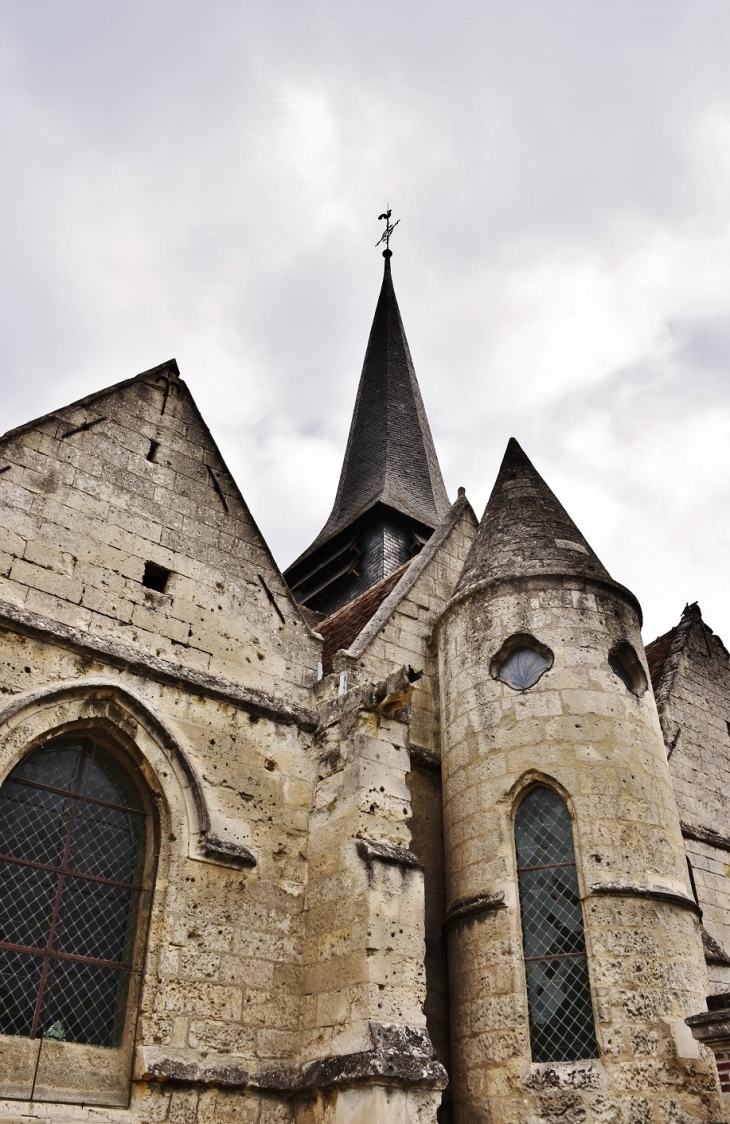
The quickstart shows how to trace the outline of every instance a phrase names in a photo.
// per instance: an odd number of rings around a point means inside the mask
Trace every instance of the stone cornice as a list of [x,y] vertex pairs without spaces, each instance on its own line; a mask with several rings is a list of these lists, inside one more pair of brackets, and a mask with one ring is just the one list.
[[213,1062],[202,1061],[190,1051],[138,1046],[136,1053],[135,1079],[145,1081],[169,1081],[240,1088],[251,1088],[291,1094],[375,1080],[402,1085],[415,1085],[443,1089],[447,1083],[446,1070],[434,1057],[427,1030],[399,1024],[388,1026],[370,1023],[371,1048],[353,1053],[327,1056],[300,1064],[275,1066],[253,1073],[248,1071],[242,1058],[222,1055]]
[[660,887],[647,887],[627,882],[621,881],[612,883],[597,883],[590,886],[591,895],[602,896],[620,896],[639,897],[671,904],[694,913],[701,918],[702,910],[694,899],[666,888]]
[[730,838],[722,835],[709,828],[700,825],[696,826],[681,822],[682,837],[709,844],[723,850],[730,851]]
[[217,676],[189,669],[118,642],[91,635],[77,628],[50,619],[25,609],[0,601],[0,628],[36,638],[57,643],[87,656],[92,655],[112,665],[147,677],[161,683],[174,685],[205,696],[230,703],[253,714],[310,731],[314,730],[316,723],[315,715],[305,708],[288,704],[254,688],[248,688]]
[[365,838],[360,838],[356,840],[358,855],[369,865],[375,860],[389,864],[418,869],[422,869],[422,865],[417,857],[405,847],[373,841]]
[[689,1026],[696,1040],[710,1044],[714,1041],[725,1040],[730,1044],[730,1010],[725,1009],[701,1012],[685,1019],[685,1023]]
[[438,619],[435,627],[441,627],[446,618],[457,605],[479,593],[492,593],[503,588],[521,589],[526,585],[543,584],[553,588],[557,583],[575,588],[595,589],[605,595],[618,596],[633,609],[637,616],[640,627],[643,621],[643,616],[640,604],[634,594],[620,583],[605,581],[598,578],[585,576],[573,577],[564,573],[537,573],[517,576],[501,577],[479,581],[461,590],[451,598]]
[[256,857],[250,849],[244,845],[225,840],[207,831],[203,836],[202,847],[207,857],[236,866],[247,867],[252,867],[257,865]]
[[447,930],[458,922],[489,912],[506,908],[504,891],[490,892],[481,893],[462,898],[453,903],[447,912],[442,928]]

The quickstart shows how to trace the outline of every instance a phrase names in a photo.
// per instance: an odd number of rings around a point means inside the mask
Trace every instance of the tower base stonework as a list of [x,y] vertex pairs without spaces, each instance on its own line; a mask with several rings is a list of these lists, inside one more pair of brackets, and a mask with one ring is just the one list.
[[[632,595],[613,581],[515,442],[508,450],[457,591],[438,624],[444,809],[452,1012],[452,1075],[456,1124],[505,1124],[572,1119],[714,1123],[723,1112],[713,1059],[689,1035],[683,1019],[703,1009],[706,979],[699,910],[689,881],[682,836],[655,705],[644,666],[639,607]],[[537,788],[550,793],[567,812],[570,834],[555,862],[553,881],[539,888],[552,859],[517,859],[515,817],[523,799]],[[578,978],[567,969],[573,957],[587,965],[586,996],[578,1002]],[[531,679],[507,660],[520,651],[537,670]],[[555,826],[536,829],[546,848],[555,844]],[[573,1032],[577,1018],[591,1027],[581,1038]]]

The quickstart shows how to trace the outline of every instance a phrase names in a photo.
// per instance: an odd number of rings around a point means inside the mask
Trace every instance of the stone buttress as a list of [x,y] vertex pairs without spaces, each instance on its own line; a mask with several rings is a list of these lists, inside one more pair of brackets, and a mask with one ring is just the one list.
[[[443,787],[452,1024],[452,1080],[456,1124],[520,1124],[531,1121],[705,1122],[723,1120],[714,1065],[691,1037],[683,1019],[704,1008],[705,976],[698,910],[689,881],[679,821],[653,694],[647,687],[639,605],[629,591],[615,583],[514,439],[510,443],[458,587],[439,624]],[[578,891],[582,902],[592,1017],[595,1029],[594,1048],[574,1061],[533,1061],[515,850],[515,814],[521,800],[539,785],[564,801],[572,821]],[[548,668],[530,689],[518,690],[497,678],[511,650],[536,651]]]

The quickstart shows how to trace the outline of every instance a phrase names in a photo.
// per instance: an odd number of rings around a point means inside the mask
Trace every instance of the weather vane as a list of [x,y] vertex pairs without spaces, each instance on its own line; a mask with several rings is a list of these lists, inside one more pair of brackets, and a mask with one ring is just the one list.
[[388,257],[392,256],[389,247],[390,238],[395,228],[401,220],[391,223],[392,210],[388,209],[385,213],[380,214],[377,219],[380,221],[385,220],[385,228],[381,237],[376,244],[376,248],[384,242],[386,247],[383,252],[383,256]]

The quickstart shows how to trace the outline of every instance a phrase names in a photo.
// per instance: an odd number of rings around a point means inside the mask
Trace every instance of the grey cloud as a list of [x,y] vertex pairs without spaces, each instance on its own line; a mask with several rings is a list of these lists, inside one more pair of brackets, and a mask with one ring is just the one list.
[[377,215],[388,198],[403,219],[394,242],[396,287],[448,486],[466,485],[477,507],[484,504],[509,434],[517,435],[614,574],[637,589],[651,634],[672,625],[686,600],[700,599],[708,621],[730,640],[725,576],[730,466],[727,461],[730,261],[730,12],[725,1],[588,4],[576,0],[386,4],[133,0],[123,4],[0,1],[0,229],[4,248],[0,278],[4,428],[175,355],[282,566],[317,533],[331,506],[379,279]]

